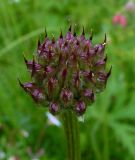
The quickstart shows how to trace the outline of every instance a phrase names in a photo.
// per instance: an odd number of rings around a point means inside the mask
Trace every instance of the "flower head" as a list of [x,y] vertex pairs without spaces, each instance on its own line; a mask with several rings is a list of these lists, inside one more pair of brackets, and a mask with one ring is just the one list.
[[118,24],[122,26],[122,27],[126,27],[127,25],[127,20],[125,16],[120,14],[116,14],[113,18],[112,22],[114,23],[112,24],[116,24],[114,25]]
[[75,32],[73,34],[71,31],[71,26],[66,34],[67,35],[63,36],[62,32],[57,40],[48,38],[46,33],[45,40],[41,43],[39,40],[38,43],[37,52],[35,58],[31,61],[29,61],[25,58],[24,58],[27,68],[31,74],[32,82],[22,84],[19,80],[20,85],[24,90],[26,92],[33,98],[36,103],[40,103],[44,104],[49,107],[49,111],[53,114],[57,114],[61,111],[67,110],[69,109],[73,111],[78,115],[84,114],[86,110],[88,105],[94,102],[95,96],[96,93],[102,91],[106,86],[107,81],[111,73],[111,68],[107,73],[105,69],[107,60],[107,56],[104,54],[105,50],[106,42],[106,34],[104,40],[102,43],[95,45],[92,44],[92,35],[88,40],[85,36],[84,27],[81,36],[77,36]]
[[125,5],[125,10],[129,12],[134,12],[135,10],[135,3],[131,0],[129,0]]

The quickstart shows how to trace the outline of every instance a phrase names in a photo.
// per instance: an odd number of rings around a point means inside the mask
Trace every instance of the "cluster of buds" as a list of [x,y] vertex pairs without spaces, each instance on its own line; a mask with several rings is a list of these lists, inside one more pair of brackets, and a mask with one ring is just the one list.
[[29,61],[24,58],[27,67],[31,75],[32,82],[22,84],[19,80],[20,85],[33,99],[37,103],[43,104],[43,105],[48,107],[50,112],[53,114],[57,114],[63,111],[67,110],[71,110],[79,116],[84,114],[86,110],[87,106],[94,102],[95,96],[96,93],[101,91],[105,88],[108,78],[111,73],[111,69],[106,73],[105,68],[107,58],[104,54],[106,42],[106,34],[103,43],[98,44],[96,45],[92,45],[92,32],[88,40],[85,36],[84,27],[82,34],[78,37],[74,31],[74,33],[70,32],[72,31],[71,25],[69,29],[65,36],[63,36],[61,31],[59,38],[56,41],[55,38],[50,39],[47,37],[47,33],[45,33],[45,38],[43,42],[38,41],[37,53],[33,60]]

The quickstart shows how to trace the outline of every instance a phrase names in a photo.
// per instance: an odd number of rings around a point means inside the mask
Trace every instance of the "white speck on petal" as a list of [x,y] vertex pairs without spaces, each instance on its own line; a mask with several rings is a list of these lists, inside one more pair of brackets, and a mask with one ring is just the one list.
[[84,115],[78,117],[78,121],[83,122],[84,122]]
[[46,114],[48,118],[50,124],[53,124],[59,127],[61,126],[61,124],[59,120],[54,116],[50,113],[48,111]]

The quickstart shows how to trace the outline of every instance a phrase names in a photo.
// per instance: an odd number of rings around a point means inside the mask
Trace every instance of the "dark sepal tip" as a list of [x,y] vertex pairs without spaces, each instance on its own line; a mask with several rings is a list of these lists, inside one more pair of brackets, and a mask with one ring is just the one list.
[[47,36],[47,31],[45,27],[45,39]]
[[83,27],[82,35],[85,35],[84,26]]
[[19,78],[17,78],[18,81],[20,86],[23,88],[24,87]]
[[111,74],[112,70],[112,66],[111,65],[109,72],[107,74],[107,79]]
[[38,49],[40,47],[41,43],[40,44],[40,39],[38,39]]
[[105,63],[107,60],[107,54],[104,59]]
[[68,31],[71,32],[72,26],[70,24]]
[[27,63],[28,62],[25,56],[23,55],[24,60],[27,65]]
[[75,30],[73,36],[76,37],[76,33]]
[[106,33],[105,32],[104,42],[106,45],[107,39]]
[[52,43],[55,43],[55,39],[53,34],[52,39]]
[[90,34],[90,38],[88,39],[92,40],[93,38],[93,30],[91,30]]
[[62,29],[60,33],[60,38],[63,38]]

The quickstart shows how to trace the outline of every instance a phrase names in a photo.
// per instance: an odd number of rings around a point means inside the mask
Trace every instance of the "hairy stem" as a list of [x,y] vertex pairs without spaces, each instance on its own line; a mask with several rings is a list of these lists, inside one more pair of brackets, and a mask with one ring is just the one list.
[[82,159],[80,157],[80,140],[79,133],[78,120],[76,115],[71,111],[67,111],[65,112],[64,112],[62,116],[63,116],[63,123],[66,137],[67,143],[67,152],[68,160],[78,160]]

